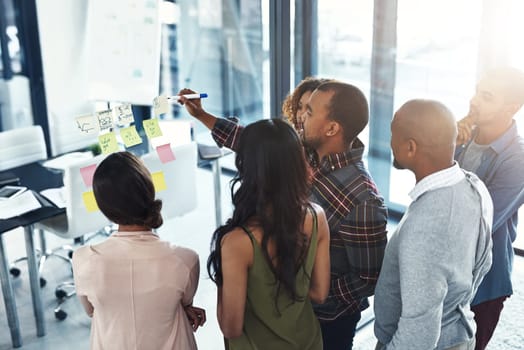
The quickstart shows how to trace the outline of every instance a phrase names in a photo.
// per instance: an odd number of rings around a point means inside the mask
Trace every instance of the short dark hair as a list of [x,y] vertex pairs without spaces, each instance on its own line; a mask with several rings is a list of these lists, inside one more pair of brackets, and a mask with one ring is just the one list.
[[360,89],[350,84],[337,81],[331,81],[320,85],[317,89],[319,91],[333,91],[334,93],[331,99],[329,107],[329,118],[337,122],[342,126],[344,138],[344,142],[349,145],[367,125],[369,118],[369,110],[366,98]]
[[109,220],[117,224],[126,225],[141,225],[151,228],[159,228],[163,222],[161,214],[162,201],[155,198],[155,189],[149,172],[140,159],[128,152],[117,152],[110,155],[99,164],[93,176],[93,190],[98,207]]

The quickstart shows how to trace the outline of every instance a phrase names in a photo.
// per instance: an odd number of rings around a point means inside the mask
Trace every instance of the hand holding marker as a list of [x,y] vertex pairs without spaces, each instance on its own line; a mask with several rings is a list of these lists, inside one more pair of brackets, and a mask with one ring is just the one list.
[[184,104],[180,102],[181,97],[186,100],[193,99],[199,99],[208,97],[207,93],[196,93],[190,90],[191,93],[181,95],[169,96],[162,95],[157,97],[153,101],[153,108],[155,116],[158,116],[169,112],[169,104],[178,102]]

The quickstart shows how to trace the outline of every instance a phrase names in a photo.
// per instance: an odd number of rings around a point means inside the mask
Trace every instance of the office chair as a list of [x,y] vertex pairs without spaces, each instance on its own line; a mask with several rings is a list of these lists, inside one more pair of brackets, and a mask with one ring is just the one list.
[[166,183],[166,189],[157,193],[157,198],[162,199],[163,203],[162,208],[162,215],[165,220],[185,214],[196,208],[197,203],[196,186],[197,152],[197,146],[195,142],[189,143],[172,147],[176,160],[165,163],[161,162],[157,153],[153,151],[142,156],[142,160],[151,173],[162,172]]
[[20,166],[47,159],[46,146],[43,131],[41,126],[34,126],[24,127],[0,132],[0,171],[11,169]]
[[[62,238],[71,239],[82,237],[87,234],[101,230],[107,230],[110,224],[109,220],[98,210],[90,212],[87,210],[83,200],[83,193],[93,190],[85,185],[81,176],[80,169],[93,164],[99,164],[105,157],[105,155],[101,155],[94,158],[88,159],[84,159],[67,166],[64,171],[64,194],[66,205],[66,212],[59,216],[42,221],[35,225],[43,237],[43,231],[52,233]],[[62,320],[67,317],[67,313],[61,309],[63,303],[70,297],[75,295],[74,284],[70,281],[58,285],[55,290],[55,295],[58,300],[58,304],[54,311],[56,319]],[[63,246],[56,249],[72,252],[72,247]],[[71,264],[72,253],[68,257],[61,256],[61,258]]]

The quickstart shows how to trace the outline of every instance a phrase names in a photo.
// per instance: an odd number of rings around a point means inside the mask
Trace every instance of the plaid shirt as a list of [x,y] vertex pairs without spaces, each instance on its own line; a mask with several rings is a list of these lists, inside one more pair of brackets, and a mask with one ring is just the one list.
[[[316,314],[320,320],[328,321],[363,310],[369,306],[367,297],[373,294],[383,259],[387,238],[387,210],[371,177],[366,170],[362,161],[364,146],[357,138],[351,149],[343,153],[331,154],[323,158],[317,166],[313,153],[310,153],[310,159],[314,169],[312,193],[310,199],[320,205],[325,211],[330,231],[331,288],[324,304],[314,306]],[[236,150],[238,143],[238,139],[243,128],[234,120],[218,119],[211,133],[218,144]]]

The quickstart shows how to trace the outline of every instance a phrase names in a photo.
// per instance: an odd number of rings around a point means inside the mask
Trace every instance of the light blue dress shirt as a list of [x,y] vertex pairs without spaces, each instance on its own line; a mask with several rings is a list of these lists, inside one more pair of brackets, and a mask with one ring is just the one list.
[[[494,206],[493,238],[493,258],[492,267],[482,282],[472,303],[474,305],[504,296],[508,296],[513,293],[511,275],[514,254],[512,244],[516,238],[518,219],[518,210],[524,202],[524,138],[519,136],[515,120],[512,126],[500,137],[492,143],[483,153],[481,163],[477,169],[466,169],[475,173],[485,183],[492,198]],[[469,147],[469,143],[456,149],[455,158],[461,166],[465,151]]]

